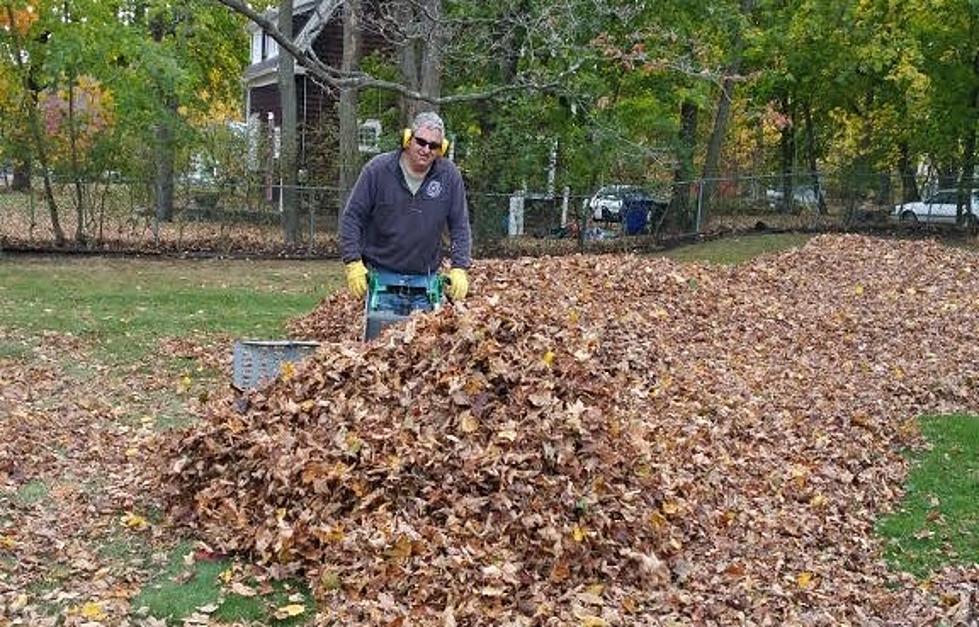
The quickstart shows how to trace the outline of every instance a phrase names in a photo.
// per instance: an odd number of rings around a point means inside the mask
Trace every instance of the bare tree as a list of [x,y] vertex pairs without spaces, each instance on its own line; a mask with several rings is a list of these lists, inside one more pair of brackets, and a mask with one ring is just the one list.
[[[542,58],[567,60],[546,73],[536,71],[519,73],[511,82],[490,84],[480,89],[465,88],[453,94],[441,95],[441,75],[430,74],[414,84],[377,78],[359,68],[347,69],[330,65],[317,57],[311,46],[302,46],[284,36],[274,23],[241,0],[213,0],[248,18],[259,26],[278,43],[280,50],[289,54],[322,84],[338,90],[375,88],[395,93],[406,99],[425,102],[434,107],[452,103],[481,101],[528,90],[550,91],[559,89],[592,55],[583,45],[574,55],[565,50],[559,55],[556,47],[564,45],[556,16],[562,11],[570,11],[567,3],[574,0],[549,4],[533,17],[542,31],[537,35],[546,45],[546,53],[527,46],[524,55],[542,54]],[[480,39],[477,29],[489,32],[499,19],[469,20],[450,20],[441,15],[441,0],[403,0],[392,4],[394,13],[380,16],[371,27],[382,33],[397,49],[420,37],[424,40],[427,55],[418,60],[427,60],[432,68],[442,68],[449,49],[447,43],[466,39],[470,50],[474,41],[484,44],[490,38]],[[410,4],[411,12],[419,18],[404,24],[399,23],[403,4]],[[479,52],[488,57],[493,54],[495,47],[487,44]],[[336,7],[339,0],[322,0],[318,6]],[[452,35],[466,29],[467,38],[457,38]],[[470,65],[479,62],[472,58]]]
[[399,62],[403,83],[412,90],[427,97],[418,98],[402,93],[401,104],[402,120],[406,123],[413,119],[420,111],[437,109],[437,104],[430,99],[439,97],[441,91],[442,67],[441,20],[441,0],[422,0],[416,3],[412,0],[404,0],[398,3],[399,24],[403,25],[404,38],[399,47]]

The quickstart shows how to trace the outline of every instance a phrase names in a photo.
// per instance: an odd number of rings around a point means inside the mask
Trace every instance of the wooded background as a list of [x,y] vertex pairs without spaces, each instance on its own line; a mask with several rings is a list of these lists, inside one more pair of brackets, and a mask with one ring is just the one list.
[[[357,151],[357,120],[374,117],[383,121],[382,149],[396,147],[400,128],[420,109],[437,108],[447,122],[454,153],[473,198],[492,198],[519,190],[569,189],[576,207],[603,183],[630,182],[655,191],[670,203],[669,220],[686,231],[724,210],[724,197],[745,197],[745,180],[760,181],[789,198],[795,186],[825,187],[851,211],[872,197],[878,205],[916,199],[927,189],[973,186],[979,112],[979,4],[973,0],[718,1],[641,3],[613,0],[503,0],[489,4],[481,0],[322,0],[315,9],[344,23],[345,53],[340,66],[331,66],[293,44],[287,26],[294,0],[247,4],[234,0],[0,0],[0,169],[0,193],[31,190],[31,228],[49,234],[55,245],[84,244],[98,237],[99,191],[126,180],[130,217],[150,214],[157,229],[189,208],[218,204],[228,212],[247,209],[246,190],[274,184],[283,193],[276,217],[283,241],[294,246],[313,236],[302,220],[315,217],[301,199],[314,189],[330,189],[327,211],[336,211],[367,155]],[[337,98],[337,115],[306,164],[296,164],[289,119],[283,121],[280,158],[257,169],[249,165],[247,140],[228,123],[243,120],[242,74],[249,61],[248,19],[261,25]],[[365,55],[357,42],[362,32],[383,36],[388,48]],[[280,88],[288,94],[291,55],[281,55]],[[193,176],[203,162],[214,176],[202,182]]]

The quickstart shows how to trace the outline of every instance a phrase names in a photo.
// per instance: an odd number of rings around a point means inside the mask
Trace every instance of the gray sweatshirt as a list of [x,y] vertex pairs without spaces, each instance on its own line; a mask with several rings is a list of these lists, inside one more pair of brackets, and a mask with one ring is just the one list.
[[428,274],[438,270],[443,256],[441,236],[446,226],[450,234],[452,267],[468,268],[471,261],[471,236],[465,191],[461,174],[452,162],[443,158],[435,159],[415,196],[409,191],[399,164],[401,149],[377,155],[365,165],[350,194],[340,220],[340,249],[343,262],[348,263],[360,259],[370,266],[378,266],[404,274]]

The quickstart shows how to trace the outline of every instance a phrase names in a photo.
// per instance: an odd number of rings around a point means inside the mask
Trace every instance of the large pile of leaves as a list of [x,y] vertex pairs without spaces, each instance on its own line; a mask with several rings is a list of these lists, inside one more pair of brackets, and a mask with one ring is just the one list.
[[876,519],[896,503],[907,469],[902,450],[919,444],[914,418],[921,413],[976,408],[977,312],[979,289],[975,255],[926,242],[885,241],[855,236],[822,236],[802,248],[726,269],[637,256],[588,256],[481,263],[473,270],[474,292],[465,305],[418,317],[365,346],[350,339],[360,318],[355,304],[337,295],[296,326],[327,342],[317,354],[250,399],[248,411],[237,413],[230,402],[212,404],[204,424],[181,436],[168,453],[174,510],[223,550],[252,552],[280,575],[304,573],[342,623],[400,621],[482,624],[518,623],[787,622],[930,621],[968,611],[976,571],[953,571],[927,590],[886,568],[872,530]]

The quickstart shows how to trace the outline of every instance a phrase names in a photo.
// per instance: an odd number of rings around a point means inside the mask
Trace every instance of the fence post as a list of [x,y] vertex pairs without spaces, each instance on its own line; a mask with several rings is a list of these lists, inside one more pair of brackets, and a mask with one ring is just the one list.
[[34,238],[34,231],[36,227],[36,213],[34,199],[34,190],[33,186],[29,186],[27,191],[28,193],[30,217],[29,238],[32,242]]
[[698,183],[698,192],[697,209],[695,229],[695,234],[700,234],[701,230],[702,211],[703,199],[704,179],[700,179]]
[[524,191],[520,190],[510,196],[509,203],[508,235],[512,237],[515,236],[523,235],[524,231]]
[[561,216],[561,220],[560,224],[561,228],[566,228],[567,226],[568,211],[570,194],[570,189],[567,185],[563,189],[562,205]]
[[315,229],[315,222],[314,207],[316,203],[311,201],[310,197],[310,190],[304,186],[299,196],[307,205],[309,217],[309,234],[307,256],[312,257],[314,251]]

